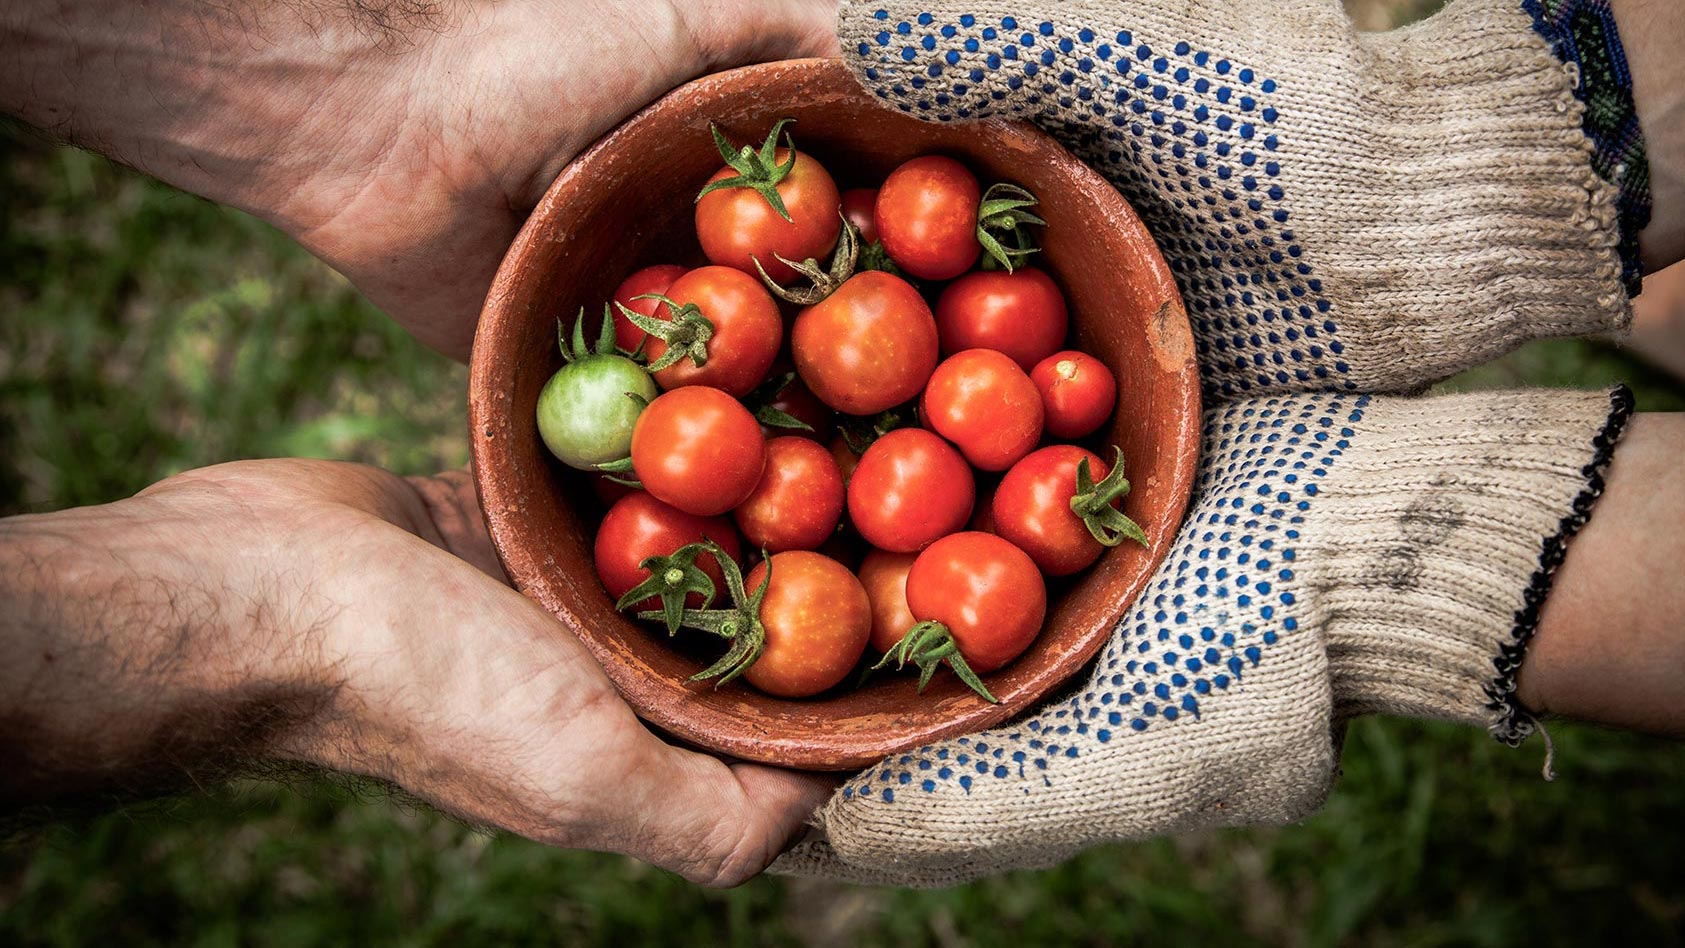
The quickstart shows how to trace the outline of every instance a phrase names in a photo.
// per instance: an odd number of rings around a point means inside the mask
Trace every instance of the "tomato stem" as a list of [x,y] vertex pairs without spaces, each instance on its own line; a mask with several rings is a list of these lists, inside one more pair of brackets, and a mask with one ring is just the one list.
[[573,325],[570,341],[565,324],[560,318],[557,322],[557,338],[560,351],[566,364],[593,355],[609,355],[618,353],[611,311],[605,302],[603,319],[597,339],[593,345],[587,345],[583,320],[585,311],[582,305]]
[[796,153],[791,136],[784,134],[789,159],[782,165],[776,163],[777,140],[781,130],[795,119],[785,118],[775,124],[758,151],[746,145],[738,149],[729,142],[714,123],[710,123],[710,131],[723,161],[738,174],[708,183],[697,195],[697,202],[713,191],[729,188],[748,188],[760,194],[780,217],[787,222],[793,221],[776,187],[793,169],[796,159]]
[[630,455],[626,457],[594,465],[595,470],[601,472],[606,479],[616,483],[641,490],[643,486],[637,478],[620,476],[626,474],[631,474],[634,470]]
[[1117,546],[1125,539],[1133,540],[1144,546],[1148,545],[1148,539],[1140,526],[1114,506],[1114,502],[1128,494],[1131,488],[1129,481],[1124,477],[1124,462],[1121,448],[1114,446],[1114,462],[1106,477],[1097,484],[1093,480],[1088,457],[1083,457],[1078,464],[1076,474],[1076,490],[1069,502],[1070,509],[1083,520],[1085,526],[1096,541],[1107,547]]
[[922,694],[938,667],[945,662],[965,684],[990,703],[998,703],[963,657],[949,629],[942,622],[927,620],[916,624],[871,668],[880,670],[894,660],[898,670],[911,661],[921,669],[917,690]]
[[874,271],[888,273],[912,282],[900,267],[895,264],[884,248],[882,243],[879,239],[861,249],[857,271]]
[[850,451],[860,457],[879,438],[891,431],[916,424],[916,411],[914,403],[910,402],[886,410],[874,416],[847,416],[839,424],[839,430]]
[[759,422],[772,427],[813,432],[812,426],[782,410],[770,405],[796,378],[796,372],[787,372],[769,379],[748,394],[743,400]]
[[[986,190],[978,209],[977,239],[987,253],[985,267],[993,262],[1010,273],[1029,256],[1039,250],[1024,229],[1026,225],[1046,225],[1045,220],[1028,210],[1039,203],[1038,199],[1026,189],[1008,183],[995,183]],[[1015,246],[1008,248],[995,235],[995,231],[1010,235]]]
[[[754,664],[764,650],[766,633],[760,617],[761,608],[772,574],[771,557],[766,557],[766,575],[753,594],[747,593],[739,565],[710,538],[681,548],[673,556],[692,550],[712,553],[719,565],[733,604],[729,609],[684,609],[677,624],[719,635],[730,643],[728,650],[718,661],[688,679],[694,681],[716,678],[715,688],[734,680]],[[646,611],[638,614],[638,619],[667,620],[667,612]]]
[[[712,604],[717,591],[712,578],[695,562],[700,554],[710,551],[700,544],[693,542],[666,556],[650,556],[641,561],[640,567],[649,571],[651,575],[620,598],[614,607],[621,611],[652,597],[659,597],[662,607],[660,612],[650,614],[663,620],[671,637],[680,627],[688,596],[692,592],[702,595],[704,608]],[[715,559],[730,559],[721,551]]]
[[799,305],[812,305],[822,301],[834,292],[854,274],[859,254],[859,244],[856,229],[843,217],[835,250],[828,271],[822,268],[814,257],[797,263],[773,251],[772,256],[810,281],[812,286],[800,289],[785,288],[771,279],[757,257],[750,255],[763,282],[771,293],[781,299]]
[[698,369],[705,365],[709,357],[708,344],[715,332],[714,325],[693,301],[681,304],[661,294],[643,294],[633,299],[653,299],[668,307],[670,318],[665,320],[638,313],[619,303],[615,303],[625,318],[648,335],[661,340],[667,347],[660,358],[648,364],[647,370],[652,373],[660,371],[688,357]]

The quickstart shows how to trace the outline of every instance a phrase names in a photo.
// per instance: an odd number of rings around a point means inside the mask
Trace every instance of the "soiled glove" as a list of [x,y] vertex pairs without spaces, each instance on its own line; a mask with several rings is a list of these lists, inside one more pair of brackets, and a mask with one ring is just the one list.
[[1524,738],[1532,723],[1513,698],[1515,675],[1554,567],[1602,488],[1601,474],[1631,408],[1628,393],[1537,391],[1408,399],[1332,393],[1246,399],[1209,412],[1197,498],[1174,548],[1076,692],[1011,725],[903,754],[853,778],[817,816],[829,840],[805,843],[782,858],[773,871],[884,883],[941,886],[1008,869],[1050,865],[1089,846],[1216,825],[1292,822],[1320,805],[1333,779],[1343,722],[1358,713],[1383,712],[1478,723],[1510,743]]
[[[1357,391],[1410,391],[1537,337],[1619,331],[1629,318],[1625,284],[1634,290],[1639,276],[1635,235],[1649,214],[1646,169],[1613,20],[1600,0],[1456,0],[1427,22],[1385,34],[1357,33],[1334,0],[1111,0],[1107,2],[986,2],[963,6],[900,2],[845,2],[838,18],[842,49],[864,83],[890,106],[933,120],[1031,118],[1108,176],[1142,213],[1177,275],[1199,343],[1208,397],[1308,388]],[[1580,102],[1582,70],[1596,81],[1590,111]]]

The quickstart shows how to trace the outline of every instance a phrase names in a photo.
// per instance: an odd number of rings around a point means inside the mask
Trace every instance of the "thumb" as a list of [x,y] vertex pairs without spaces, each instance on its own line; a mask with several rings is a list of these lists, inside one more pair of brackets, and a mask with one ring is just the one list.
[[837,787],[839,778],[743,762],[730,763],[711,756],[667,745],[650,733],[655,759],[646,762],[637,785],[641,798],[630,809],[643,817],[636,827],[637,838],[615,848],[675,872],[696,883],[713,887],[734,887],[757,875],[805,832],[806,824]]

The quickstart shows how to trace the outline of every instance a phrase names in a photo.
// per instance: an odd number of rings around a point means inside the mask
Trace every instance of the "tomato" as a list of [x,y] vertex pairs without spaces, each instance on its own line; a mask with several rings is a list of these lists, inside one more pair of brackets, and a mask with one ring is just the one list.
[[860,246],[863,248],[877,241],[879,237],[875,214],[875,206],[878,190],[874,188],[854,188],[843,191],[840,196],[841,211],[844,217],[859,233]]
[[683,511],[702,516],[719,515],[738,505],[754,491],[764,466],[765,445],[755,418],[734,398],[717,388],[690,386],[669,391],[654,399],[639,418],[630,444],[633,471],[649,493]]
[[[759,192],[750,187],[727,187],[705,193],[695,206],[696,231],[704,253],[712,263],[732,267],[758,279],[756,259],[774,282],[786,283],[797,273],[773,254],[798,262],[811,258],[823,260],[835,245],[840,231],[840,194],[830,174],[812,157],[798,150],[793,169],[774,187],[791,219],[785,220]],[[709,179],[709,184],[740,174],[733,167],[723,167]],[[782,165],[789,157],[788,148],[777,148],[775,162]]]
[[921,295],[903,279],[884,272],[869,271],[856,274],[824,300],[800,312],[792,329],[792,353],[800,378],[822,401],[841,412],[869,416],[912,399],[923,388],[938,360],[938,337],[935,321]]
[[939,538],[962,528],[971,514],[975,497],[974,475],[957,450],[938,437],[920,428],[903,428],[884,434],[866,450],[848,483],[848,514],[855,529],[873,546],[894,552],[912,552],[923,549]]
[[[598,575],[611,598],[616,601],[651,575],[641,564],[649,556],[668,556],[687,544],[710,538],[735,559],[741,555],[737,532],[724,517],[699,517],[679,510],[641,491],[632,492],[616,503],[603,518],[595,540],[593,558]],[[729,600],[720,565],[712,553],[699,557],[695,563],[715,582],[716,603]],[[660,599],[653,597],[628,608],[630,613],[661,608]],[[703,608],[703,596],[693,592],[686,596],[686,608]]]
[[754,568],[745,579],[745,589],[752,595],[772,570],[759,615],[765,628],[765,646],[758,659],[743,674],[758,689],[780,697],[805,697],[827,690],[847,677],[865,651],[872,624],[872,608],[865,589],[845,566],[821,554],[805,551],[780,552]]
[[845,438],[840,434],[831,439],[828,445],[829,451],[836,462],[844,480],[845,487],[852,477],[855,469],[858,465],[860,458],[848,444]]
[[1040,438],[1044,412],[1039,393],[1026,374],[1006,355],[989,349],[971,349],[953,355],[936,368],[921,399],[920,413],[923,424],[958,446],[971,464],[985,471],[1005,470],[1032,450]]
[[906,593],[911,614],[919,621],[933,620],[946,626],[966,663],[979,675],[1000,668],[1019,656],[1038,636],[1046,613],[1046,587],[1031,558],[1011,543],[993,534],[965,531],[942,538],[918,555],[907,576]]
[[[705,342],[705,362],[700,366],[688,355],[652,374],[663,389],[670,390],[685,386],[701,385],[719,388],[735,396],[745,396],[766,377],[782,343],[783,323],[777,303],[758,280],[730,267],[706,266],[688,272],[673,282],[666,295],[683,309],[693,305],[712,326],[712,337]],[[646,341],[646,353],[652,366],[658,364],[668,349],[668,343],[652,335]],[[671,322],[675,312],[663,304],[655,318]]]
[[[684,274],[687,268],[674,264],[659,264],[645,267],[628,276],[615,290],[612,297],[614,302],[642,315],[654,317],[665,308],[656,299],[635,299],[648,294],[665,294],[674,281]],[[633,325],[615,306],[613,310],[617,346],[628,351],[635,351],[646,335],[645,331]]]
[[906,582],[908,572],[918,553],[893,553],[881,550],[874,550],[866,555],[858,570],[858,576],[871,602],[872,614],[870,645],[876,652],[887,653],[904,637],[916,621],[907,605]]
[[1056,353],[1039,362],[1031,373],[1031,378],[1040,393],[1044,407],[1046,429],[1051,436],[1066,439],[1083,437],[1099,428],[1112,413],[1117,398],[1117,387],[1113,374],[1100,359],[1079,351],[1069,350]]
[[634,395],[646,400],[655,397],[656,388],[645,369],[624,356],[587,350],[584,354],[567,352],[568,362],[547,381],[539,394],[536,409],[536,424],[544,444],[563,463],[582,470],[594,470],[597,465],[625,458],[630,447],[636,422],[643,411],[642,403],[629,396]]
[[1009,273],[1003,270],[971,272],[955,280],[940,295],[935,310],[943,353],[950,354],[972,348],[990,348],[1010,356],[1026,373],[1062,346],[1068,327],[1068,314],[1064,298],[1051,277],[1042,270],[1022,265]]
[[924,156],[907,161],[892,171],[880,188],[874,210],[879,237],[892,262],[917,279],[948,280],[958,276],[976,264],[982,249],[976,236],[981,190],[977,178],[959,162],[943,156]]
[[781,387],[763,405],[781,412],[807,425],[810,430],[769,425],[762,421],[762,432],[769,438],[785,435],[794,435],[820,442],[826,441],[835,430],[836,415],[833,409],[821,402],[797,376]]
[[1094,482],[1103,480],[1111,466],[1096,454],[1074,445],[1053,445],[1033,452],[1013,466],[1002,481],[993,499],[995,531],[1027,553],[1044,573],[1057,576],[1073,574],[1093,564],[1105,547],[1091,535],[1082,518],[1073,511],[1070,501],[1076,492],[1078,463],[1087,458]]
[[805,437],[784,436],[766,442],[766,464],[755,490],[732,513],[749,543],[775,553],[790,550],[812,550],[823,544],[835,531],[844,506],[845,496],[842,474],[827,448]]

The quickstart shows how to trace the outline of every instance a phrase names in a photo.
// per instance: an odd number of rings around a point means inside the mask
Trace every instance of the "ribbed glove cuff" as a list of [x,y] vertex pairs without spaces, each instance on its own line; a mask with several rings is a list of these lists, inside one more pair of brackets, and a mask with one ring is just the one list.
[[1554,574],[1574,533],[1584,524],[1604,484],[1602,475],[1633,406],[1626,388],[1606,392],[1536,391],[1373,402],[1367,412],[1366,450],[1344,459],[1338,491],[1330,488],[1303,540],[1304,578],[1326,620],[1328,654],[1337,716],[1383,713],[1478,723],[1504,742],[1516,745],[1532,731],[1532,717],[1514,700],[1515,678]]

